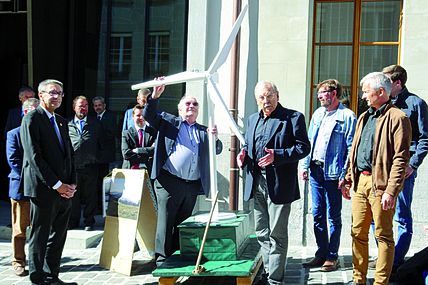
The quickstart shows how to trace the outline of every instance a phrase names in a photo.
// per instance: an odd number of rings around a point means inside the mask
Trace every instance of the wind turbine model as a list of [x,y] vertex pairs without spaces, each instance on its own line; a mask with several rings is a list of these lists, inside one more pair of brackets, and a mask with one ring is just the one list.
[[[234,41],[242,23],[244,17],[248,8],[247,4],[242,10],[235,23],[226,41],[221,50],[220,49],[207,71],[187,71],[164,77],[164,80],[153,80],[137,84],[131,86],[131,90],[138,90],[142,88],[147,88],[162,85],[169,85],[192,81],[203,80],[207,84],[209,97],[208,104],[208,125],[211,129],[215,126],[214,119],[214,106],[219,105],[219,110],[227,120],[229,126],[241,143],[241,145],[245,145],[245,140],[242,134],[240,133],[239,128],[230,113],[218,89],[214,80],[217,76],[217,71],[219,67],[223,65],[227,58]],[[209,135],[210,161],[210,193],[212,198],[216,197],[217,185],[215,150],[215,136],[212,134]],[[214,219],[219,219],[221,218],[216,207]],[[215,203],[213,200],[212,202],[213,206]]]

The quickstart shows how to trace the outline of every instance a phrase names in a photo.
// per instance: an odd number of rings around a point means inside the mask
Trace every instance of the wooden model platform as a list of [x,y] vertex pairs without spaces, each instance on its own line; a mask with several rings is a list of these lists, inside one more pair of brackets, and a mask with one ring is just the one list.
[[159,277],[159,285],[173,285],[179,277],[184,276],[199,277],[212,276],[221,276],[236,277],[236,285],[251,285],[262,263],[260,248],[255,236],[253,235],[249,237],[249,241],[239,258],[237,260],[221,261],[210,261],[202,262],[201,264],[205,269],[205,271],[199,274],[194,274],[191,272],[195,269],[196,257],[191,260],[181,258],[179,250],[176,252],[164,262],[165,263],[152,272],[152,276]]

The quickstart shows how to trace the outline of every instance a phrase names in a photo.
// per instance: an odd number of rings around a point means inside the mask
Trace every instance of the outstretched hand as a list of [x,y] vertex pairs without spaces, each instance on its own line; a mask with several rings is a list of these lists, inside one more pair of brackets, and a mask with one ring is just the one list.
[[165,90],[165,86],[166,85],[162,84],[162,79],[163,81],[165,77],[163,75],[162,77],[158,77],[153,80],[158,80],[160,85],[156,86],[153,87],[152,98],[155,99],[159,98],[164,91]]

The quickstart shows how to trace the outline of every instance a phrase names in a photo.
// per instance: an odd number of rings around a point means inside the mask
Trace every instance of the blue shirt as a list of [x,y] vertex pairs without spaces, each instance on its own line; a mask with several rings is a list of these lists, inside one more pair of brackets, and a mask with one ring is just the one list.
[[[326,125],[330,131],[324,130],[330,136],[326,136],[322,139],[328,140],[328,144],[324,156],[324,176],[325,180],[340,180],[344,179],[350,151],[355,131],[356,123],[357,122],[355,114],[349,109],[340,103],[336,112],[332,115],[335,121],[335,124]],[[312,146],[310,154],[302,161],[302,168],[306,170],[309,169],[313,154],[314,149],[313,148],[317,139],[321,125],[322,120],[325,114],[326,108],[324,107],[319,107],[314,113],[311,120],[308,131],[308,136]]]
[[163,168],[170,172],[172,174],[180,178],[188,180],[197,180],[200,178],[199,163],[199,145],[200,141],[197,130],[195,124],[190,125],[185,121],[183,121],[180,126],[178,135],[176,140],[171,154],[168,158]]

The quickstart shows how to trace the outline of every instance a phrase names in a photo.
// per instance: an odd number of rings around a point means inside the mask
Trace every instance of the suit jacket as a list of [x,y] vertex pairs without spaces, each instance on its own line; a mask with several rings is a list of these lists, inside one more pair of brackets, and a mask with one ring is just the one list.
[[100,151],[98,159],[100,163],[107,163],[114,162],[116,159],[115,155],[116,151],[116,137],[118,133],[118,127],[116,123],[116,119],[115,115],[111,112],[106,110],[103,115],[100,121],[102,128],[102,148]]
[[24,186],[24,195],[31,197],[44,198],[48,199],[60,194],[52,188],[58,181],[68,184],[76,184],[75,171],[73,161],[73,150],[68,133],[68,128],[67,121],[59,115],[55,114],[56,120],[63,143],[62,147],[54,128],[50,122],[48,117],[43,108],[39,106],[34,110],[28,113],[23,119],[20,131],[22,144],[24,150],[24,154],[22,175]]
[[[144,108],[143,113],[144,118],[148,121],[150,125],[158,131],[155,149],[151,178],[156,179],[159,175],[169,156],[172,152],[183,118],[164,112],[160,114],[157,111],[158,99],[153,99],[149,95],[147,103]],[[200,140],[198,157],[199,161],[201,184],[202,188],[199,194],[203,193],[208,196],[210,187],[209,160],[209,147],[208,142],[207,127],[206,127],[197,123],[195,125],[198,131]],[[217,154],[221,153],[223,147],[221,140],[216,140],[216,152]]]
[[9,179],[9,197],[15,200],[29,199],[23,195],[22,190],[21,176],[23,160],[23,150],[20,137],[20,126],[11,130],[7,133],[6,150],[7,160],[11,170],[10,174],[8,175]]
[[7,119],[4,132],[5,134],[5,136],[7,132],[15,128],[20,127],[22,119],[22,106],[20,106],[9,110]]
[[123,122],[122,131],[128,130],[131,126],[134,126],[133,115],[132,117],[133,108],[132,108],[125,110],[124,118]]
[[[122,132],[122,146],[123,164],[122,168],[129,169],[132,165],[139,164],[145,164],[150,174],[152,166],[154,151],[154,144],[156,137],[156,131],[152,127],[146,126],[143,134],[144,138],[144,147],[138,147],[139,140],[139,136],[137,131],[135,127],[131,127],[127,130]],[[132,149],[137,149],[137,153],[133,152]]]
[[[274,149],[274,162],[270,165],[266,167],[266,174],[268,191],[270,199],[276,204],[285,204],[290,203],[300,198],[298,183],[298,161],[308,155],[310,151],[310,143],[307,134],[304,115],[299,112],[284,108],[279,103],[271,117],[268,121],[270,133],[269,138],[264,148]],[[258,175],[259,168],[254,158],[254,146],[255,139],[254,137],[256,125],[261,113],[255,113],[248,118],[245,137],[246,141],[246,157],[244,163],[246,167],[246,180],[244,196],[245,201],[249,200],[252,196],[254,188],[258,186],[256,179]]]
[[74,163],[76,169],[81,169],[91,164],[94,164],[98,162],[98,155],[102,148],[101,139],[102,141],[102,127],[100,123],[97,119],[87,115],[86,123],[83,129],[82,134],[80,134],[79,130],[74,122],[74,117],[68,122],[68,126],[70,139],[73,147],[74,153]]

